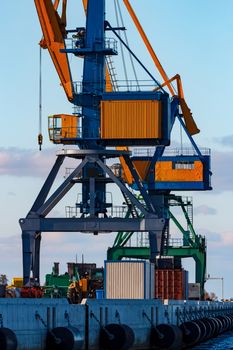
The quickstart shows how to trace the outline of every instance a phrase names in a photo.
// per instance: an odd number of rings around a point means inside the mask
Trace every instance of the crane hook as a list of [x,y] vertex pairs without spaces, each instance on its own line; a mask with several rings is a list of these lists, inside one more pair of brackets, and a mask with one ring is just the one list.
[[39,150],[41,151],[42,146],[41,148],[43,141],[43,136],[40,132],[40,134],[38,134],[38,140]]

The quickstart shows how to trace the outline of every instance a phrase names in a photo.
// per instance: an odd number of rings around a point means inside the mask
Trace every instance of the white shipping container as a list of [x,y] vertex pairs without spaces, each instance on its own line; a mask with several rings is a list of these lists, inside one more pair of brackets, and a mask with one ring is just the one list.
[[105,297],[108,299],[154,299],[154,264],[152,264],[147,261],[134,261],[105,261]]
[[188,298],[191,300],[200,300],[200,283],[189,283],[188,286]]

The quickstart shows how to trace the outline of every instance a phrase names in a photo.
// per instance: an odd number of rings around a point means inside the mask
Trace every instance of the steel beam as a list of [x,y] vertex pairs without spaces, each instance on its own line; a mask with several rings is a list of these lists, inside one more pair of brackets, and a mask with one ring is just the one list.
[[34,265],[33,267],[33,262],[35,255],[35,232],[22,230],[22,239],[23,259],[23,281],[24,285],[30,285],[31,271],[33,271]]
[[70,175],[63,183],[51,196],[37,211],[37,215],[45,217],[54,207],[64,196],[73,186],[76,183],[72,180],[79,174],[83,168],[88,162],[88,160],[86,156],[85,158],[76,168]]
[[59,155],[56,160],[53,167],[50,172],[46,180],[37,197],[29,213],[32,213],[37,211],[44,203],[53,184],[59,170],[65,158],[65,156],[63,155]]
[[150,197],[149,197],[147,192],[143,186],[141,182],[138,174],[133,165],[133,164],[128,155],[124,155],[123,158],[127,165],[132,175],[139,190],[146,204],[149,211],[155,212],[155,209],[152,202],[151,203]]
[[108,167],[99,159],[97,161],[98,164],[109,176],[118,186],[121,190],[123,192],[128,196],[130,200],[145,216],[149,214],[149,213],[141,203],[135,197],[127,188],[124,184],[124,183],[120,181]]
[[164,223],[164,219],[159,219],[151,215],[150,217],[144,218],[127,218],[129,219],[121,218],[54,218],[32,218],[20,219],[20,224],[23,231],[44,232],[87,232],[87,233],[96,231],[101,232],[116,232],[120,231],[129,232],[136,232],[159,231],[163,229]]
[[40,285],[40,254],[41,236],[41,232],[36,232],[35,237],[34,249],[33,260],[33,274],[34,284]]

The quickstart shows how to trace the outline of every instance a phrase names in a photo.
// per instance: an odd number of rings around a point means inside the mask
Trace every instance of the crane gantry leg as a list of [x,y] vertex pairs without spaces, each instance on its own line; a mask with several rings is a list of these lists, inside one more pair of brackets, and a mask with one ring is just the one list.
[[[129,232],[150,232],[150,234],[152,260],[158,252],[157,238],[160,237],[165,225],[165,220],[157,215],[154,205],[146,191],[142,189],[142,185],[138,176],[133,169],[132,162],[128,156],[129,152],[121,150],[103,150],[64,150],[59,152],[58,157],[31,210],[25,218],[20,220],[20,224],[22,229],[23,253],[24,285],[35,285],[39,284],[40,246],[41,236],[42,232],[77,232],[98,234],[102,232],[106,233],[122,231]],[[80,213],[80,216],[75,218],[58,218],[46,217],[75,184],[86,182],[88,178],[83,178],[83,169],[87,164],[91,169],[96,163],[102,169],[103,177],[95,176],[90,177],[91,184],[89,195],[89,207],[87,213]],[[95,186],[96,181],[115,184],[127,197],[129,201],[129,206],[134,205],[140,214],[139,218],[125,218],[113,217],[105,213],[104,217],[98,214],[98,203],[96,195]],[[131,175],[141,189],[141,196],[143,200],[143,205],[138,199],[120,179],[114,175],[112,171],[105,163],[102,159],[112,158],[126,157],[129,170],[132,170]],[[73,171],[55,191],[47,198],[56,177],[59,168],[63,161],[65,156],[72,157],[78,161],[78,165]],[[78,203],[80,208],[82,203]]]

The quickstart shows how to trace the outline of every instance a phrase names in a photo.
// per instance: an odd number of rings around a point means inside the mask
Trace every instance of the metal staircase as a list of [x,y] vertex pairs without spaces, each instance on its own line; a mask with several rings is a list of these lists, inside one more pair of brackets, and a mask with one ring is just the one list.
[[113,61],[111,56],[106,56],[106,58],[105,58],[109,74],[111,81],[112,90],[116,92],[117,91],[119,90],[116,77],[117,76],[116,71],[114,66]]

